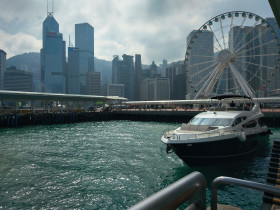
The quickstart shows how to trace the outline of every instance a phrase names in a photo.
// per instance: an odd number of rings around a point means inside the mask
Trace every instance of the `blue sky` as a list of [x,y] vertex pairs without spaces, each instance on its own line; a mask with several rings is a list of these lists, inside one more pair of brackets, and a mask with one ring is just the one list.
[[[78,0],[53,0],[54,4],[54,16],[58,23],[64,39],[68,45],[70,34],[72,43],[75,43],[75,24],[87,22],[93,26],[95,31],[95,56],[101,59],[112,60],[113,55],[118,55],[127,54],[131,55],[138,54],[142,54],[142,63],[147,64],[151,64],[154,59],[158,65],[164,58],[171,62],[184,59],[186,47],[186,37],[191,31],[199,28],[209,19],[222,13],[233,11],[245,11],[254,13],[264,18],[273,16],[268,0],[213,0],[209,1],[201,0]],[[0,49],[7,51],[7,58],[27,52],[39,52],[42,47],[42,23],[47,15],[47,0],[0,0]],[[52,10],[52,0],[49,0],[49,10]]]

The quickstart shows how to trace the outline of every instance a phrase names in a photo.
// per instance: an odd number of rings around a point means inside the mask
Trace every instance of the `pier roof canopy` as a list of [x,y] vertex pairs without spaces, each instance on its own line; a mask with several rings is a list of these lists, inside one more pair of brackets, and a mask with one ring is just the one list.
[[127,100],[126,98],[115,96],[105,96],[85,95],[65,94],[55,93],[51,93],[31,92],[11,91],[6,91],[0,90],[0,99],[3,100],[32,100],[53,101],[107,101],[118,100],[122,101]]
[[[152,101],[129,101],[123,102],[124,104],[131,105],[174,105],[193,104],[217,104],[221,101],[217,99],[200,99],[198,100],[170,100]],[[261,103],[280,103],[280,97],[267,97],[265,98],[252,98],[253,103],[254,102]],[[248,100],[248,99],[232,98],[231,100],[235,101],[236,102],[243,102]]]

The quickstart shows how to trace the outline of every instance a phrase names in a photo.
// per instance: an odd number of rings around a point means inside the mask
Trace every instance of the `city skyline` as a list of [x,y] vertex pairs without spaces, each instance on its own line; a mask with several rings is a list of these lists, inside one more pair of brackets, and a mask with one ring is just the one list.
[[[152,59],[157,63],[161,63],[164,58],[171,62],[184,59],[186,40],[187,35],[193,30],[199,28],[206,21],[215,16],[225,12],[238,10],[252,12],[259,15],[264,18],[269,17],[274,17],[269,4],[267,0],[260,0],[257,5],[254,1],[239,1],[220,0],[208,2],[190,1],[187,2],[182,0],[172,1],[115,1],[109,3],[105,1],[90,1],[84,0],[78,3],[66,1],[54,1],[54,16],[60,24],[60,31],[64,36],[64,40],[68,43],[67,36],[71,34],[71,40],[73,43],[75,32],[74,24],[87,22],[95,28],[95,56],[101,59],[108,60],[112,60],[113,55],[132,54],[142,54],[142,63],[151,63]],[[45,19],[47,11],[47,1],[15,1],[1,0],[4,8],[0,15],[0,34],[2,38],[0,41],[1,48],[7,52],[7,59],[15,55],[21,54],[25,52],[39,52],[42,47],[42,36],[41,23]],[[255,4],[255,9],[251,10],[251,4]]]

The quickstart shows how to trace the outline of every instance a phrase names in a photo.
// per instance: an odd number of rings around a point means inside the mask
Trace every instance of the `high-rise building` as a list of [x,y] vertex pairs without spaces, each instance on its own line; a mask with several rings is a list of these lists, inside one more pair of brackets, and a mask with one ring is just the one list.
[[101,76],[100,72],[87,72],[86,77],[86,94],[89,95],[100,95],[101,83],[100,85],[101,81]]
[[134,100],[140,100],[140,95],[142,79],[142,69],[141,56],[140,54],[136,54],[135,57],[135,74],[134,91]]
[[149,78],[144,80],[141,86],[141,100],[170,100],[170,88],[169,79],[167,78]]
[[182,74],[177,74],[174,79],[173,86],[173,91],[171,95],[170,93],[170,98],[176,100],[181,100],[185,99],[186,91],[185,86],[186,88],[186,74],[184,73],[180,73]]
[[175,63],[171,63],[170,66],[166,68],[166,77],[169,78],[170,86],[170,99],[175,100],[181,100],[185,99],[186,91],[186,81],[183,81],[186,79],[184,65],[182,62],[177,62]]
[[107,95],[110,96],[115,96],[124,97],[124,84],[108,84],[107,89]]
[[167,60],[165,59],[163,59],[163,62],[161,66],[161,77],[165,77],[166,75],[166,69],[168,66]]
[[118,82],[118,76],[119,78],[118,74],[119,72],[118,68],[119,70],[119,65],[120,61],[119,56],[115,55],[114,56],[112,62],[112,84],[117,84]]
[[278,46],[276,46],[275,42],[271,41],[276,38],[280,39],[280,30],[275,18],[266,18],[266,20],[273,28],[274,32],[268,31],[266,31],[265,36],[264,43],[270,43],[265,45],[265,51],[266,52],[262,53],[270,56],[264,56],[264,65],[268,67],[270,67],[266,69],[267,81],[266,89],[268,92],[268,96],[270,96],[270,92],[277,89],[280,89],[280,84],[279,80],[280,76],[279,65],[277,64],[279,57]]
[[32,72],[30,72],[22,70],[18,70],[15,68],[8,68],[4,73],[4,90],[17,91],[33,92],[32,86],[33,80],[33,76]]
[[41,65],[41,92],[60,93],[65,93],[65,72],[66,62],[65,41],[63,41],[63,35],[59,31],[59,25],[53,16],[53,13],[48,13],[47,18],[44,20],[42,33],[43,37],[43,47],[41,50],[41,57],[40,61]]
[[134,67],[133,56],[127,55],[125,54],[121,57],[123,57],[123,60],[120,60],[118,56],[114,56],[114,58],[112,62],[112,74],[113,72],[112,83],[115,84],[124,84],[124,97],[125,97],[131,100],[134,100],[134,82],[135,74]]
[[106,93],[107,91],[107,85],[111,83],[112,81],[112,63],[113,62],[100,59],[95,58],[94,61],[94,71],[96,72],[100,72],[101,74],[101,85],[105,87],[106,87]]
[[173,97],[173,91],[174,93],[173,89],[173,85],[175,81],[176,73],[176,68],[173,66],[169,66],[171,67],[166,68],[166,74],[165,74],[168,79],[169,79],[170,85],[171,99],[175,99]]
[[59,25],[53,16],[53,13],[48,13],[47,17],[43,23],[43,47],[41,50],[41,89],[43,92],[56,93],[65,93],[65,58],[66,60],[65,51],[65,41],[63,41],[63,35],[59,31]]
[[86,94],[86,88],[87,90],[86,83],[86,76],[88,72],[94,72],[94,29],[90,24],[86,23],[82,23],[80,24],[75,24],[75,47],[80,49],[79,50],[79,62],[80,82],[80,93],[82,94]]
[[4,88],[4,73],[6,70],[6,55],[7,55],[5,51],[0,49],[0,90],[3,90]]
[[152,63],[149,68],[150,71],[148,72],[150,73],[149,78],[160,77],[160,74],[158,72],[158,68],[154,61],[152,61]]
[[133,56],[128,55],[124,54],[123,56],[122,54],[123,60],[123,61],[127,69],[128,79],[129,77],[128,85],[125,90],[126,93],[127,91],[127,98],[134,100],[134,88],[135,74],[134,63]]
[[[190,77],[190,75],[195,75],[195,74],[203,69],[206,69],[211,61],[214,61],[214,52],[213,45],[214,39],[213,32],[206,30],[201,30],[202,34],[197,38],[196,42],[193,43],[189,53],[192,55],[198,55],[196,56],[191,56],[188,62],[189,69],[188,70],[186,80],[186,85],[187,98],[194,98],[194,97],[201,88],[203,84],[199,84],[199,83],[207,74],[206,70],[200,74],[196,74],[196,75],[197,76]],[[187,47],[190,42],[193,35],[198,31],[194,30],[188,35],[187,40]],[[199,63],[202,65],[194,65],[197,64]]]
[[71,47],[69,47],[68,50],[68,61],[67,80],[67,85],[68,89],[67,93],[72,94],[80,94],[80,80],[79,61],[79,48]]
[[[234,64],[235,66],[239,71],[243,78],[248,81],[251,77],[251,73],[253,73],[253,70],[254,66],[250,65],[248,65],[252,62],[250,60],[254,52],[251,50],[255,49],[251,46],[255,43],[250,42],[249,44],[245,44],[248,42],[254,38],[252,38],[255,33],[253,33],[253,27],[245,26],[246,27],[234,26],[229,32],[229,49],[233,52],[237,52],[239,57]],[[233,93],[238,94],[241,90],[234,89],[235,86],[236,88],[235,82],[230,71],[227,68],[225,76],[228,78],[222,81],[226,82],[228,83],[223,85],[226,87],[225,89],[226,89]],[[249,85],[253,85],[253,80],[252,82],[250,81]]]
[[[280,31],[278,26],[274,18],[267,18],[266,20],[270,26],[273,26],[273,32],[266,26],[262,24],[259,24],[255,26],[248,27],[234,27],[230,30],[229,39],[229,44],[230,50],[237,52],[238,58],[235,63],[236,67],[254,91],[257,97],[262,97],[269,96],[271,90],[280,89],[280,84],[277,79],[280,78],[279,71],[276,71],[277,64],[277,60],[278,48],[273,40],[279,35]],[[234,86],[234,81],[229,79],[228,86],[230,88]],[[228,77],[230,77],[231,73],[228,73]]]

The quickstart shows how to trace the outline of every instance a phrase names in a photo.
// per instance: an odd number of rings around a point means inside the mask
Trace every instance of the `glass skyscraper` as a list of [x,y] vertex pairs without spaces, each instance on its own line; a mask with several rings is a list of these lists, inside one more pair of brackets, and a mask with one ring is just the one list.
[[139,54],[135,54],[135,72],[134,89],[134,100],[140,100],[140,95],[142,79],[142,70],[141,55]]
[[79,48],[72,47],[68,47],[68,66],[67,79],[68,85],[67,83],[68,91],[67,93],[72,94],[80,94],[80,82],[79,61],[79,57],[80,53],[79,52]]
[[134,65],[133,56],[127,55],[125,54],[121,57],[123,57],[123,60],[120,60],[118,56],[115,56],[112,62],[112,83],[115,84],[123,84],[124,86],[124,97],[130,99],[130,100],[134,100],[134,84],[135,72]]
[[85,95],[87,91],[86,82],[87,81],[86,76],[88,72],[94,72],[94,29],[90,24],[86,23],[82,23],[80,24],[75,24],[75,47],[80,49],[79,50],[79,62],[80,82],[80,93]]
[[41,50],[41,56],[40,60],[41,66],[41,92],[58,93],[65,93],[65,61],[66,57],[65,52],[65,41],[63,41],[63,35],[59,31],[59,25],[55,19],[52,13],[48,13],[47,17],[43,23],[43,47]]
[[0,89],[1,91],[4,87],[4,73],[6,70],[6,55],[7,55],[5,51],[0,49]]
[[[207,74],[206,70],[200,74],[195,74],[200,71],[202,70],[200,69],[206,69],[213,60],[214,63],[214,54],[213,43],[214,39],[213,32],[207,30],[203,30],[201,35],[198,37],[197,41],[193,43],[192,48],[189,53],[196,56],[191,57],[188,64],[190,67],[187,74],[187,97],[189,98],[193,98],[201,88],[203,84],[199,84],[197,87],[197,85]],[[189,43],[190,43],[191,39],[197,31],[195,30],[188,35],[187,40],[187,47]],[[196,75],[191,78],[190,75]],[[195,65],[197,64],[201,63],[200,64],[202,65]]]

